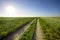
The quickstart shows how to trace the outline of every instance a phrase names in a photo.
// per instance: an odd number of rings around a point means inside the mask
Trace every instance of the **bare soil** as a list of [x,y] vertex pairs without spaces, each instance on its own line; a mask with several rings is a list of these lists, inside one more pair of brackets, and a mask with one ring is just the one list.
[[46,40],[43,38],[45,38],[43,33],[40,23],[38,18],[37,23],[36,34],[36,40]]

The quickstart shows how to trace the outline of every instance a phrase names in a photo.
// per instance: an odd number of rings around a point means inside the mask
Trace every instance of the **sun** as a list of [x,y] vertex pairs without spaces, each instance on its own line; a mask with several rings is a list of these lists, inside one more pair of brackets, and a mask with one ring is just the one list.
[[15,7],[13,6],[7,6],[6,8],[6,12],[9,13],[14,13],[15,11]]
[[16,14],[16,7],[14,6],[8,5],[10,6],[6,6],[5,8],[5,12],[7,16],[15,16]]

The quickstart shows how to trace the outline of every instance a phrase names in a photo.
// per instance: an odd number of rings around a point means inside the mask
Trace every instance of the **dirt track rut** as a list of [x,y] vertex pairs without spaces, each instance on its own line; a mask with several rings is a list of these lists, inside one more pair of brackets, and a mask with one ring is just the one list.
[[39,18],[37,21],[36,33],[36,40],[44,40],[45,36],[44,38],[43,32],[41,28],[41,26],[39,22]]

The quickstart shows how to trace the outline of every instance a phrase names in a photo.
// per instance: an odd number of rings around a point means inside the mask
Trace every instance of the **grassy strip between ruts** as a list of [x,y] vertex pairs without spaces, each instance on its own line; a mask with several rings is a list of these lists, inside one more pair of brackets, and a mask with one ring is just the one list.
[[34,31],[36,27],[37,18],[31,25],[23,34],[19,40],[33,40]]
[[[33,18],[8,18],[4,19],[6,18],[1,18],[0,21],[0,39],[6,36],[15,31],[19,28],[31,21]],[[11,20],[10,21],[10,19],[11,19]]]
[[[60,31],[58,30],[59,28],[57,28],[57,26],[53,26],[54,23],[53,23],[53,21],[50,21],[50,20],[52,20],[52,18],[49,20],[46,21],[44,19],[40,18],[40,23],[42,27],[42,29],[44,33],[45,34],[46,40],[60,40]],[[50,23],[52,23],[51,25]],[[49,21],[50,21],[50,22]],[[49,23],[48,23],[49,22]],[[56,27],[56,28],[55,27]]]

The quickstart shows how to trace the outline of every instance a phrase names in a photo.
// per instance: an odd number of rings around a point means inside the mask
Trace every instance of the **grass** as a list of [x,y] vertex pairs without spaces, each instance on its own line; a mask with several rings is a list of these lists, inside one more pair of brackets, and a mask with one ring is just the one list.
[[31,25],[23,34],[19,40],[33,40],[34,31],[36,26],[36,19]]
[[35,18],[0,18],[0,39],[6,36],[15,31],[19,28],[20,28],[24,25],[33,20]]
[[40,23],[42,27],[42,29],[45,35],[46,39],[47,40],[60,40],[60,17],[47,17],[43,18],[40,18]]

